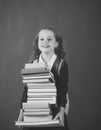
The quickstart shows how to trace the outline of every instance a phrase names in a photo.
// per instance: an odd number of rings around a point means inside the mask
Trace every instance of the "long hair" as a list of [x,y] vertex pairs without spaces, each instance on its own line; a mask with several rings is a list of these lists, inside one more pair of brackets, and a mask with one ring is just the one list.
[[[63,40],[61,36],[60,36],[56,33],[55,33],[54,29],[50,28],[44,28],[39,31],[40,32],[42,30],[49,30],[53,32],[56,40],[57,43],[58,41],[58,46],[56,47],[54,51],[58,58],[60,59],[64,59],[65,55],[64,49],[63,46],[64,41]],[[35,40],[33,44],[33,51],[29,61],[31,62],[36,59],[38,59],[40,54],[41,54],[41,52],[38,47],[38,43],[39,33],[38,33],[35,38]]]

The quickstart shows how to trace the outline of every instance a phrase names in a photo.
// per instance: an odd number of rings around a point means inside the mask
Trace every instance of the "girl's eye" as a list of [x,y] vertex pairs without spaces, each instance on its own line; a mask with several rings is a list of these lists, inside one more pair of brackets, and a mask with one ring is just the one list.
[[43,41],[45,39],[41,38],[40,41]]
[[49,38],[48,37],[48,41],[51,41],[53,39]]

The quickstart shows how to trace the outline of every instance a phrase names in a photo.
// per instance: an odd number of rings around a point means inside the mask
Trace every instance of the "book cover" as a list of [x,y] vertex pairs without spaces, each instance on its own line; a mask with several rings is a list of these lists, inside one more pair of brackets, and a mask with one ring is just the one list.
[[51,89],[53,88],[48,89],[50,88],[40,89],[35,88],[37,89],[34,88],[32,89],[28,89],[29,94],[30,93],[35,92],[33,93],[41,92],[45,93],[46,92],[51,92],[49,93],[54,92],[52,93],[56,92],[56,89],[55,88]]
[[49,73],[49,72],[50,71],[45,68],[30,68],[26,69],[24,67],[21,71],[21,75],[25,75],[36,74]]
[[50,108],[36,108],[32,109],[28,108],[23,110],[25,111],[23,112],[41,112],[39,111],[44,112],[50,112]]
[[24,103],[26,102],[22,103],[23,109],[32,108],[49,108],[49,106],[48,102],[36,101],[32,102],[28,102]]
[[25,68],[28,68],[26,69],[31,68],[46,68],[44,63],[38,63],[40,62],[36,63],[38,62],[34,63],[27,63],[25,64]]
[[27,100],[31,101],[35,100],[33,101],[38,101],[51,100],[56,100],[56,96],[52,96],[48,97],[28,97]]
[[[45,100],[37,100],[37,101],[41,101],[43,104],[43,102],[47,102],[49,104],[56,104],[56,99],[49,99]],[[27,102],[33,103],[34,101],[35,103],[35,100],[27,100]]]
[[27,87],[30,88],[56,88],[55,83],[51,82],[50,83],[44,82],[46,83],[27,83]]
[[46,82],[50,82],[50,79],[46,78],[48,79],[44,78],[46,79],[25,79],[24,78],[23,83],[40,83],[38,82],[42,83]]
[[23,115],[34,116],[43,116],[50,115],[50,111],[41,111],[41,108],[40,111],[25,111],[24,110]]
[[51,120],[51,121],[37,122],[33,122],[35,123],[31,122],[17,121],[15,121],[15,125],[17,126],[28,127],[63,127],[60,122],[59,120]]
[[29,115],[31,116],[25,115],[24,116],[24,122],[40,122],[51,121],[52,119],[52,115],[44,116],[33,116]]
[[50,93],[27,93],[27,96],[30,97],[51,97],[52,95],[52,97],[57,95],[57,94],[52,92]]
[[23,76],[23,79],[40,79],[51,78],[51,75],[47,75],[37,76],[39,75],[35,76],[36,75],[33,76],[29,75],[31,76],[26,75],[28,76]]

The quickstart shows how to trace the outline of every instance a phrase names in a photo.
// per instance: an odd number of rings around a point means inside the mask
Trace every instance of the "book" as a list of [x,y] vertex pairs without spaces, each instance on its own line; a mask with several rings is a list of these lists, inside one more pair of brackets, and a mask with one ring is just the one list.
[[36,101],[32,102],[28,102],[24,103],[26,102],[22,103],[23,109],[32,108],[49,108],[49,106],[48,102]]
[[26,127],[63,127],[61,124],[59,120],[51,120],[51,121],[37,122],[33,122],[35,123],[31,122],[17,121],[15,121],[15,125],[17,126]]
[[40,111],[25,111],[24,110],[23,115],[34,116],[43,116],[50,115],[50,111],[41,111],[41,108]]
[[48,79],[45,78],[43,79],[25,79],[24,78],[23,83],[40,83],[38,82],[42,83],[46,82],[50,82],[50,79],[46,78]]
[[27,102],[32,103],[40,102],[43,103],[45,102],[49,104],[56,104],[56,97],[54,98],[50,98],[52,97],[48,98],[46,96],[46,100],[45,98],[43,99],[39,98],[41,99],[34,100],[34,98],[30,98],[32,99],[28,98],[27,101]]
[[24,115],[24,120],[23,118],[24,122],[40,122],[51,121],[52,119],[52,115],[44,116],[34,116],[28,115]]
[[[29,68],[24,68],[21,70],[21,74],[23,76],[24,79],[24,76],[25,76],[25,79],[26,77],[28,78],[29,77],[29,75],[45,74],[46,73],[46,74],[50,74],[51,77],[54,80],[54,77],[50,70],[44,67],[41,66],[40,67],[34,67],[34,65],[33,65],[33,68],[30,68],[30,67]],[[28,77],[24,75],[28,75]],[[33,76],[35,78],[36,76]]]
[[22,75],[22,77],[39,77],[46,76],[50,76],[52,74],[49,72],[47,73],[38,73],[25,75]]
[[27,101],[39,101],[52,100],[56,100],[56,96],[52,96],[48,97],[29,97],[28,96]]
[[[55,98],[53,99],[45,99],[47,100],[43,99],[45,100],[39,100],[42,102],[47,102],[49,104],[56,104],[56,99]],[[36,101],[34,100],[27,100],[27,102],[28,102],[32,103]],[[39,101],[38,99],[37,101]]]
[[51,75],[47,75],[37,76],[34,75],[34,76],[29,75],[31,76],[23,76],[23,80],[26,79],[42,79],[49,78],[47,79],[51,78]]
[[52,93],[27,93],[27,96],[30,97],[47,97],[56,96],[56,93],[50,92]]
[[37,63],[33,62],[35,63],[25,63],[25,66],[23,67],[28,68],[45,68],[46,67],[44,63],[39,63],[35,62]]
[[49,70],[45,68],[36,68],[38,69],[34,68],[30,68],[26,69],[24,67],[21,71],[21,75],[25,75],[36,74],[49,73]]
[[50,108],[33,108],[35,109],[31,108],[33,109],[29,108],[28,109],[24,109],[24,112],[41,112],[39,111],[44,112],[50,112]]
[[40,89],[34,88],[32,89],[28,89],[29,94],[30,93],[35,92],[33,93],[37,92],[36,93],[40,92],[38,93],[42,92],[40,93],[44,92],[42,93],[48,92],[52,93],[50,92],[56,92],[56,89],[55,88],[51,89],[53,88],[48,89],[50,88]]
[[45,69],[49,70],[49,67],[48,69],[45,63],[40,63],[38,62],[34,63],[36,62],[32,63],[26,63],[24,67],[24,69]]
[[55,83],[53,82],[49,82],[51,83],[44,82],[46,83],[27,83],[27,87],[30,88],[56,88],[55,85]]

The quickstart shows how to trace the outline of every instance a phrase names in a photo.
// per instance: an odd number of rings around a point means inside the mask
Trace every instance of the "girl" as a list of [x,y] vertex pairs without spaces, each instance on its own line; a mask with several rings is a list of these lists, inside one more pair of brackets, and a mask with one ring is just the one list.
[[[48,67],[53,74],[54,75],[55,83],[57,91],[57,106],[56,110],[53,110],[54,118],[54,120],[59,119],[60,119],[61,123],[64,124],[64,129],[67,130],[69,129],[68,126],[67,120],[65,112],[65,108],[67,101],[66,95],[68,90],[68,85],[67,87],[68,81],[68,67],[66,61],[64,59],[65,54],[63,48],[63,39],[59,36],[57,35],[53,29],[49,28],[43,28],[38,34],[35,40],[35,43],[33,47],[33,52],[32,56],[30,60],[30,62],[44,62]],[[22,103],[22,102],[26,102],[27,98],[27,88],[25,85],[24,92],[22,98],[21,105]],[[58,126],[57,129],[59,129]],[[35,128],[30,128],[33,129]]]

